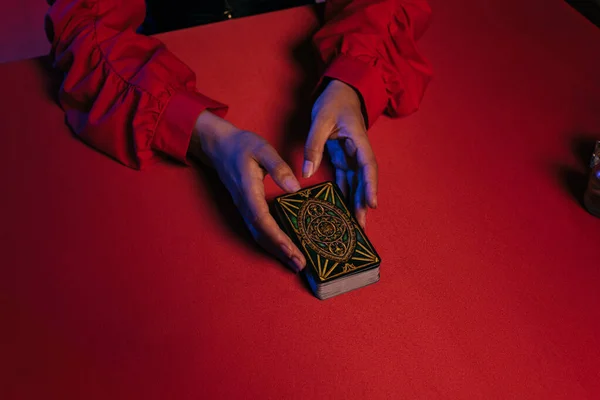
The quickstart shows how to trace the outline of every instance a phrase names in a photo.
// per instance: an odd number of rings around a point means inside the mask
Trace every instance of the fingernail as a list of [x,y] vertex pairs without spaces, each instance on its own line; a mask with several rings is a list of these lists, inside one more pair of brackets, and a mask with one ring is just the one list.
[[300,259],[296,256],[295,256],[291,258],[293,259],[292,260],[295,265],[297,269],[297,271],[301,271],[303,268],[304,267]]
[[280,247],[281,251],[282,251],[284,256],[288,258],[289,258],[290,254],[291,254],[291,250],[287,245],[283,244]]
[[363,230],[366,230],[366,218],[360,218],[358,219],[359,223],[359,224]]
[[309,177],[312,176],[313,172],[314,165],[312,161],[306,160],[305,159],[303,166],[303,177],[307,178],[311,178]]
[[283,184],[287,191],[292,192],[296,192],[300,190],[301,188],[299,184],[295,179],[291,177],[287,177],[286,179],[285,177]]

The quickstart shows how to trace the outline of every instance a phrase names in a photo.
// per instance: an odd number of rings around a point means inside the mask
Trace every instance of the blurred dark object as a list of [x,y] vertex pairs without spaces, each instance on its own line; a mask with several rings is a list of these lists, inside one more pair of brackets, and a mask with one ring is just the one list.
[[153,34],[191,27],[225,20],[233,18],[238,18],[314,3],[314,0],[204,0],[195,2],[160,0],[147,0],[147,16],[141,31],[146,34]]
[[600,27],[600,0],[567,0],[565,1],[578,11],[589,20],[597,26]]
[[584,202],[585,206],[590,213],[600,218],[600,141],[597,141],[594,153],[591,160],[590,165],[591,169],[587,188],[584,197]]

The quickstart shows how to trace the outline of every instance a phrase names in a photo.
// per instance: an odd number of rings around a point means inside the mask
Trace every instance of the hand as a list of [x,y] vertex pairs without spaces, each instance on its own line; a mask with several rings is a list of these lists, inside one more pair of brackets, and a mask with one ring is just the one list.
[[367,207],[377,208],[377,163],[366,133],[366,128],[362,112],[360,99],[354,89],[341,81],[333,80],[328,85],[315,103],[312,110],[312,123],[305,147],[305,159],[303,169],[303,175],[308,178],[315,173],[321,162],[323,153],[326,146],[335,170],[336,182],[346,197],[350,196],[356,217],[360,225],[364,228],[366,224]]
[[296,271],[303,269],[306,263],[305,258],[291,240],[279,227],[271,215],[265,197],[263,180],[268,172],[278,185],[287,192],[294,192],[300,190],[300,185],[290,168],[264,139],[254,133],[241,130],[224,120],[205,110],[198,118],[190,146],[191,153],[202,158],[216,169],[221,180],[229,191],[246,224],[256,241],[269,252],[277,257]]

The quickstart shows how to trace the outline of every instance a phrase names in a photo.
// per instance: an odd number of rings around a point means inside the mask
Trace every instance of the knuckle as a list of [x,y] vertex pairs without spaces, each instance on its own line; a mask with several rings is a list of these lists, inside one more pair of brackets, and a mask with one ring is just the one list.
[[262,153],[271,149],[270,145],[264,138],[257,136],[256,142],[254,145],[252,150],[254,154]]
[[274,177],[280,178],[284,178],[289,176],[292,175],[290,170],[288,166],[283,162],[278,162],[272,169],[270,172]]
[[319,156],[321,153],[320,149],[318,149],[318,147],[311,143],[306,145],[305,146],[304,151],[306,156],[310,158],[314,158]]
[[249,220],[252,225],[259,225],[267,218],[269,214],[268,209],[260,208],[254,211],[250,210],[250,213]]

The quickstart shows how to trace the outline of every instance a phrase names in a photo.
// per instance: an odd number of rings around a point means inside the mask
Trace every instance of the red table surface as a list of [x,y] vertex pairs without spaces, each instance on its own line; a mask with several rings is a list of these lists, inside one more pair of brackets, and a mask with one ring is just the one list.
[[[433,24],[420,46],[435,66],[435,78],[417,115],[400,120],[380,119],[369,134],[380,165],[380,209],[369,213],[367,231],[383,260],[380,283],[323,302],[314,298],[298,277],[260,251],[252,243],[225,191],[211,172],[164,163],[146,172],[131,171],[81,143],[71,135],[52,93],[57,90],[41,60],[0,65],[1,100],[0,215],[0,399],[100,399],[295,398],[600,399],[600,219],[590,216],[579,203],[591,137],[600,135],[600,31],[560,0],[498,1],[433,1]],[[162,35],[168,46],[197,72],[201,91],[231,105],[229,120],[268,137],[298,172],[300,166],[315,65],[308,39],[319,23],[312,7],[306,7]],[[331,177],[325,167],[305,185]],[[269,196],[279,193],[268,181]]]
[[44,22],[45,14],[49,7],[47,0],[0,0],[0,63],[26,58],[40,56],[49,52],[50,46],[46,37],[44,29]]

